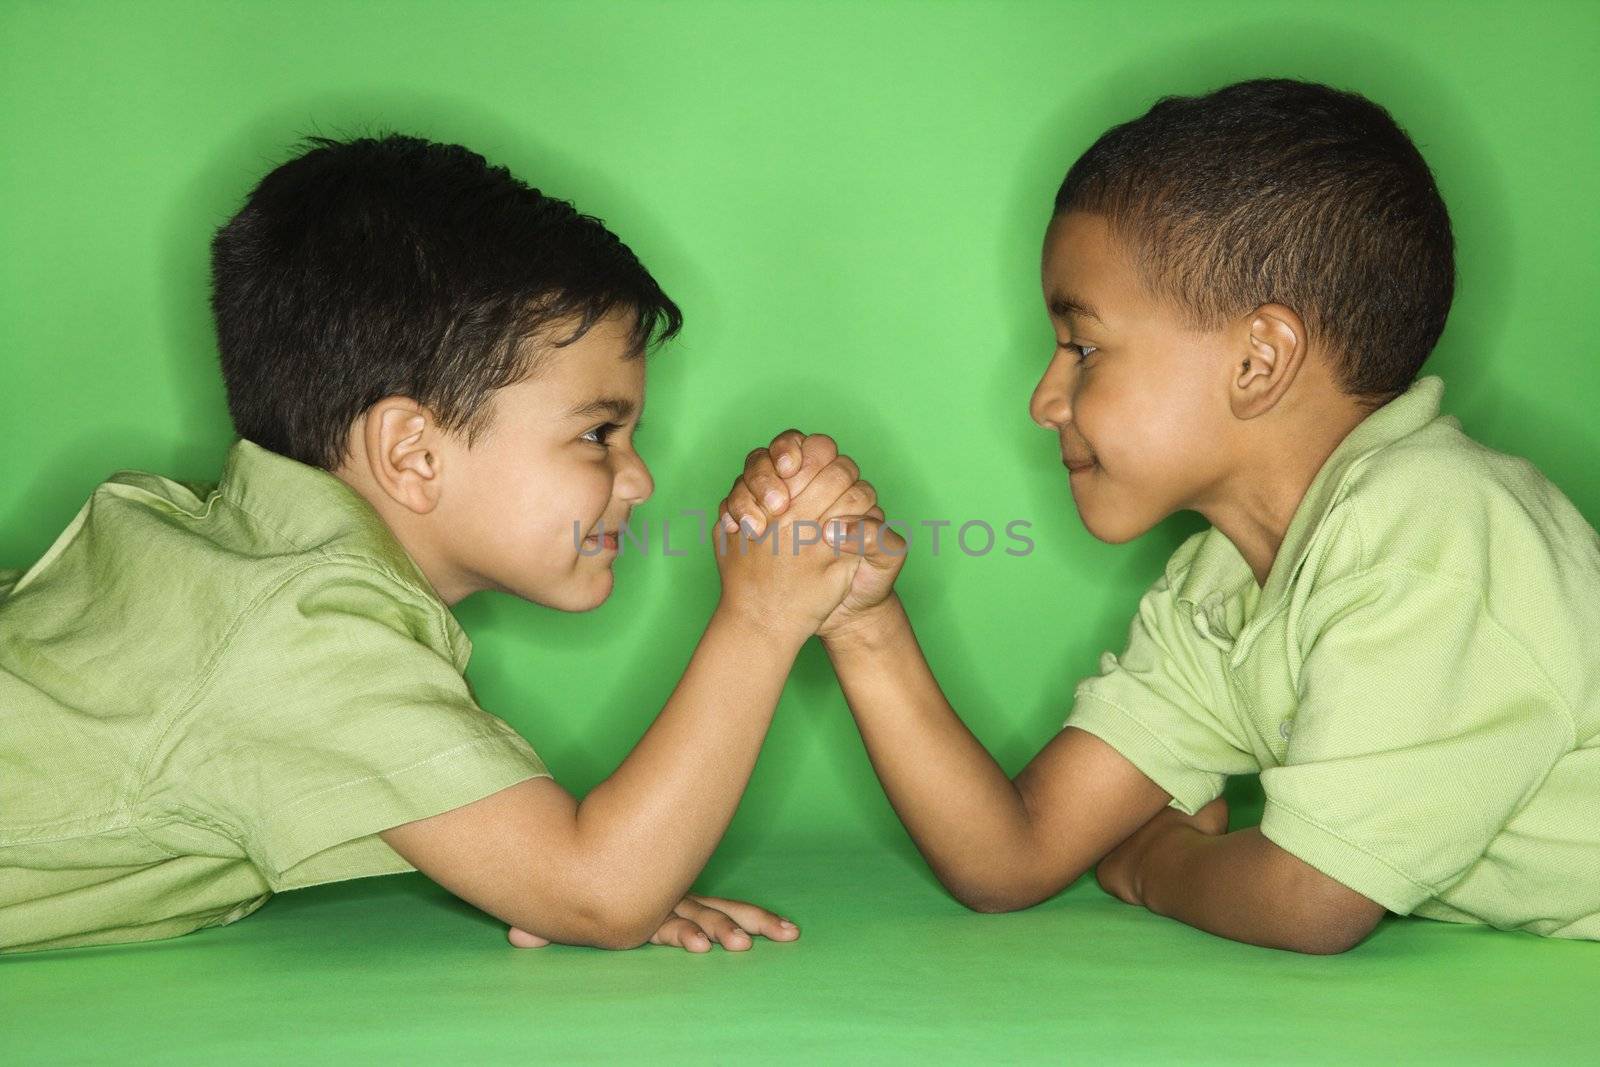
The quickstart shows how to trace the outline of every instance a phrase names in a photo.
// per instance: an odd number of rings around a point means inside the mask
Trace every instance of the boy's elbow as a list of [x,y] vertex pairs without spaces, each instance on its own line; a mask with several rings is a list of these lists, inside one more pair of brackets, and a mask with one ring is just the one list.
[[593,947],[607,950],[618,951],[636,949],[647,943],[653,930],[644,933],[638,926],[622,925],[598,927],[595,933],[586,943]]
[[1038,902],[1018,897],[987,895],[963,895],[953,894],[958,902],[970,910],[985,914],[999,914],[1023,910]]
[[639,948],[648,942],[660,925],[663,917],[652,914],[645,914],[637,909],[623,906],[603,909],[586,917],[585,924],[588,934],[585,943],[598,948],[610,950],[627,950]]
[[580,903],[571,903],[545,911],[546,918],[555,920],[535,924],[525,928],[551,931],[550,939],[561,943],[611,950],[626,950],[640,947],[648,942],[658,928],[662,917],[646,913],[630,902],[591,898]]
[[954,899],[972,911],[989,914],[1012,912],[1027,909],[1043,901],[1054,893],[1049,888],[1036,885],[1027,880],[992,875],[985,878],[960,880],[952,878],[941,879]]
[[1362,943],[1375,928],[1386,911],[1383,907],[1341,886],[1321,901],[1314,901],[1293,920],[1291,931],[1282,947],[1301,953],[1315,955],[1336,955],[1346,952]]
[[1320,930],[1298,931],[1285,947],[1296,952],[1313,955],[1337,955],[1348,951],[1363,941],[1369,931],[1357,932],[1350,928],[1331,927]]
[[992,914],[1025,910],[1051,898],[1084,875],[1089,869],[1089,859],[1076,852],[1045,847],[1039,840],[1040,835],[1031,825],[1028,832],[993,844],[976,855],[930,864],[944,887],[959,903],[973,911]]
[[584,919],[575,917],[562,925],[562,929],[549,939],[565,944],[609,950],[628,950],[638,948],[647,943],[654,931],[653,927],[647,931],[637,924],[627,922]]

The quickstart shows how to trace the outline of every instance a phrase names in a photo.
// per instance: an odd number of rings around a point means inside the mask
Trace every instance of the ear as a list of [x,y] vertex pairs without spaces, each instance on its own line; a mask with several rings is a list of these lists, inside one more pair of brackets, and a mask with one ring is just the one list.
[[442,495],[442,436],[430,411],[408,396],[391,396],[381,400],[367,410],[362,431],[371,477],[379,488],[398,503],[419,514],[431,513]]
[[1287,390],[1303,363],[1307,351],[1305,323],[1296,312],[1284,304],[1263,304],[1240,319],[1238,329],[1234,332],[1237,342],[1229,346],[1234,358],[1230,370],[1230,401],[1234,415],[1241,419],[1254,418],[1270,410]]

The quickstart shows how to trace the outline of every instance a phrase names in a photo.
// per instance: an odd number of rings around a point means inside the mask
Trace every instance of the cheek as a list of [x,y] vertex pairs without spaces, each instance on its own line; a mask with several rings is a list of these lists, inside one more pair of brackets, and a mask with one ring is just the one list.
[[1170,454],[1175,462],[1181,461],[1191,466],[1199,455],[1215,444],[1207,408],[1209,400],[1204,382],[1192,373],[1187,377],[1171,376],[1159,400],[1159,416],[1151,419],[1151,433]]
[[1121,468],[1148,450],[1144,440],[1147,434],[1143,399],[1128,386],[1118,382],[1102,368],[1094,368],[1080,374],[1074,400],[1073,417],[1080,435],[1097,457],[1114,469]]
[[602,516],[610,500],[611,478],[604,467],[579,462],[554,469],[547,467],[538,479],[526,481],[514,492],[502,494],[488,504],[486,518],[490,525],[490,537],[502,552],[513,551],[526,554],[533,545],[538,554],[554,561],[574,553],[574,525],[580,538],[589,531]]
[[586,470],[581,489],[575,490],[574,504],[581,507],[585,513],[597,519],[607,510],[615,493],[615,477],[610,467],[598,464]]
[[573,532],[575,523],[580,537],[590,532],[608,511],[613,495],[614,481],[609,467],[597,463],[583,465],[571,471],[561,485],[558,498],[549,510],[557,519],[558,533],[567,554],[573,552]]
[[1166,474],[1194,462],[1196,448],[1203,448],[1208,437],[1203,416],[1205,398],[1201,384],[1181,366],[1162,367],[1152,360],[1151,373],[1132,380],[1113,381],[1108,374],[1086,380],[1081,401],[1083,433],[1108,465],[1122,473],[1160,481]]

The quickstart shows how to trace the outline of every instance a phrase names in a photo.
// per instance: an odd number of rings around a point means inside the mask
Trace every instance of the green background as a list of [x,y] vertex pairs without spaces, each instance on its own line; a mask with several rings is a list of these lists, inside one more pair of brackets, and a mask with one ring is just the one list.
[[[789,425],[833,434],[873,481],[891,518],[953,521],[937,557],[919,528],[901,587],[927,653],[956,708],[1012,771],[1056,730],[1103,649],[1121,649],[1136,599],[1199,517],[1181,514],[1127,546],[1097,543],[1077,520],[1052,438],[1029,422],[1026,402],[1053,343],[1036,282],[1039,238],[1064,168],[1107,126],[1139,114],[1157,97],[1269,74],[1304,77],[1363,92],[1390,109],[1432,165],[1455,222],[1460,283],[1447,331],[1425,371],[1445,377],[1444,407],[1478,440],[1534,461],[1593,523],[1600,515],[1595,348],[1600,7],[1591,3],[485,3],[324,3],[0,3],[0,322],[0,403],[10,448],[0,492],[0,566],[26,567],[44,551],[99,481],[121,467],[215,479],[230,436],[206,303],[208,237],[298,136],[400,130],[465,144],[615,228],[687,312],[686,330],[650,364],[649,425],[639,439],[658,489],[635,519],[692,530],[684,512],[720,500],[746,451]],[[1594,947],[1417,921],[1390,922],[1351,956],[1317,961],[1226,943],[1109,901],[1089,881],[1024,916],[966,914],[930,882],[878,789],[823,655],[813,643],[801,656],[745,801],[704,885],[786,909],[807,931],[800,943],[700,961],[655,949],[620,956],[559,948],[530,956],[497,944],[497,927],[411,875],[291,893],[238,925],[155,945],[46,954],[0,966],[0,1016],[36,1058],[153,1053],[155,1037],[247,1058],[283,1041],[357,1056],[475,1047],[481,1055],[958,1058],[1091,1054],[1212,1059],[1332,1058],[1399,1048],[1409,1059],[1556,1056],[1600,980]],[[477,649],[468,673],[482,704],[523,731],[569,789],[585,791],[618,763],[671,690],[717,594],[708,552],[682,559],[623,554],[613,599],[589,615],[566,615],[490,592],[457,606]],[[1030,521],[1033,554],[967,557],[948,542],[955,525]],[[1237,826],[1254,815],[1249,782],[1232,787]]]

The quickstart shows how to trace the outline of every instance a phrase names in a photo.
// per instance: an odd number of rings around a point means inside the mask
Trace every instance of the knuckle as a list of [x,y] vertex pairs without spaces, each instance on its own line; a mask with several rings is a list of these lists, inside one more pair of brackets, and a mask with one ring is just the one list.
[[764,447],[759,447],[751,450],[746,456],[744,463],[747,470],[759,462],[760,459],[768,454],[768,449]]
[[836,463],[818,474],[818,480],[822,482],[824,487],[836,497],[851,489],[856,480],[854,475],[848,469]]
[[838,454],[837,443],[829,435],[820,433],[807,436],[802,447],[813,455],[831,457]]
[[843,502],[848,505],[852,512],[863,512],[871,505],[873,498],[869,492],[863,490],[857,485],[850,488],[842,497]]

